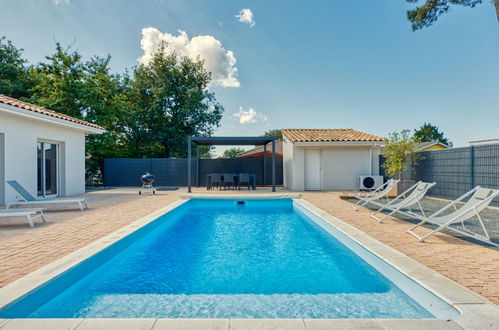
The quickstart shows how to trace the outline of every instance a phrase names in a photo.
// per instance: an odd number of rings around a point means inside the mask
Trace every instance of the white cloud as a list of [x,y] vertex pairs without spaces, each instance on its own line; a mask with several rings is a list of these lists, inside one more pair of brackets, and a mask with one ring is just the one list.
[[251,107],[247,110],[245,111],[241,106],[239,112],[233,114],[233,118],[238,119],[240,124],[247,124],[261,122],[267,121],[267,117],[260,113],[259,113],[252,108]]
[[212,86],[233,87],[240,87],[237,77],[236,59],[232,51],[225,49],[220,41],[209,35],[204,35],[190,38],[185,31],[179,30],[178,37],[168,33],[161,33],[158,29],[151,27],[142,29],[141,47],[145,53],[139,59],[140,63],[147,64],[158,50],[162,42],[166,43],[165,53],[170,54],[175,53],[180,56],[186,56],[194,60],[198,58],[205,61],[205,69],[212,74]]
[[58,5],[62,3],[66,4],[70,4],[70,0],[52,0],[52,2],[56,5]]
[[240,12],[234,17],[238,18],[239,22],[241,22],[247,24],[251,27],[252,27],[256,24],[254,20],[252,11],[250,9],[244,8],[246,9],[241,9]]

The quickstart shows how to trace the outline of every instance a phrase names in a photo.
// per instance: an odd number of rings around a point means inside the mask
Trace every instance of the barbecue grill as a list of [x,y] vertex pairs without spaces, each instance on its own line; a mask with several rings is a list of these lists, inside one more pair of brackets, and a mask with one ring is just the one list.
[[155,176],[147,172],[145,174],[140,177],[140,179],[142,183],[142,187],[139,191],[139,195],[141,195],[143,191],[148,193],[151,194],[155,194],[156,190],[153,186],[152,184],[155,180]]

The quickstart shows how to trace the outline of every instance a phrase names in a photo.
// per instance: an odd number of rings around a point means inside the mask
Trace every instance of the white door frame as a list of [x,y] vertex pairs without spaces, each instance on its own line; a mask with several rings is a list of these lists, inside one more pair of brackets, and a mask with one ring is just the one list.
[[[60,142],[51,140],[43,139],[37,139],[37,149],[38,147],[38,143],[44,143],[56,145],[56,194],[45,195],[46,186],[45,177],[45,165],[42,160],[42,174],[44,177],[42,181],[42,190],[43,194],[39,196],[37,194],[37,199],[51,198],[56,197],[60,195],[60,189],[61,185],[60,180],[60,168],[61,164],[60,155]],[[42,147],[42,158],[44,161],[44,151]],[[38,170],[37,175],[38,177]]]

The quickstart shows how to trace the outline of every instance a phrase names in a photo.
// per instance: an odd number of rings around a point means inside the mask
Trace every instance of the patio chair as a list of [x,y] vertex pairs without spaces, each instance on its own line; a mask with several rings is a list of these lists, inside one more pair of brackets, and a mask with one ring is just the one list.
[[221,178],[221,174],[217,173],[212,173],[211,176],[211,187],[213,190],[216,185],[219,189],[221,189],[222,182]]
[[[382,204],[375,202],[372,203],[381,207],[370,216],[379,222],[377,223],[382,223],[386,219],[394,214],[399,213],[406,216],[417,219],[420,216],[411,210],[411,207],[417,206],[423,215],[425,216],[424,210],[421,205],[420,201],[423,199],[426,194],[436,183],[430,183],[419,181],[401,194],[386,204]],[[388,210],[391,211],[379,219],[375,216],[384,210]]]
[[224,173],[223,176],[224,178],[223,183],[224,189],[230,189],[231,185],[234,189],[235,187],[235,183],[234,178],[235,180],[235,175],[232,173]]
[[[406,231],[421,242],[438,232],[444,229],[448,229],[458,233],[495,246],[499,247],[498,243],[492,242],[480,216],[480,212],[484,210],[491,202],[495,197],[499,196],[499,190],[483,188],[478,186],[428,217],[420,217],[420,222]],[[469,230],[463,223],[476,215],[480,225],[484,233],[484,235]],[[439,226],[429,233],[421,237],[412,231],[426,223]],[[459,208],[455,205],[469,197],[471,196],[466,203]],[[453,207],[454,211],[446,215],[441,214]],[[455,227],[451,227],[451,225],[460,223],[460,226]]]
[[18,202],[8,203],[6,208],[8,209],[12,207],[38,206],[40,205],[51,206],[59,204],[77,204],[82,211],[88,208],[87,203],[85,198],[58,198],[60,197],[53,198],[49,198],[41,200],[38,200],[33,196],[20,184],[15,180],[6,180],[10,187],[16,191],[17,195]]
[[369,197],[353,196],[355,198],[360,200],[352,206],[358,212],[359,207],[362,207],[375,201],[379,201],[386,197],[386,202],[390,201],[387,196],[390,191],[397,185],[400,180],[393,179],[389,179],[388,181],[373,191],[373,196]]
[[238,186],[240,191],[241,189],[241,185],[247,185],[249,191],[250,189],[251,191],[251,177],[249,173],[240,173],[239,175],[239,179]]
[[30,227],[33,228],[34,224],[33,220],[38,217],[41,218],[43,223],[47,223],[43,213],[44,208],[26,208],[24,209],[1,209],[0,212],[0,218],[15,217],[26,217],[27,220]]

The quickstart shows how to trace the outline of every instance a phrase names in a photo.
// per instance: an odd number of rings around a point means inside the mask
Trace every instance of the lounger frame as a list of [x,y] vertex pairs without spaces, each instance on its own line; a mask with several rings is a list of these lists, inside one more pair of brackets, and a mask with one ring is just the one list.
[[34,222],[33,220],[37,218],[41,218],[42,222],[46,224],[46,220],[43,213],[43,208],[35,208],[37,209],[15,210],[3,210],[0,214],[0,218],[5,217],[26,217],[27,220],[30,227],[30,228],[34,228]]
[[[360,200],[352,206],[356,212],[361,207],[368,205],[369,203],[373,203],[380,200],[386,199],[386,202],[389,202],[388,193],[401,181],[396,179],[391,179],[373,191],[374,196],[368,197],[353,196]],[[378,205],[380,204],[375,204]]]
[[[420,202],[424,197],[429,190],[436,184],[436,182],[430,183],[426,183],[419,180],[417,183],[410,187],[401,194],[395,198],[391,200],[386,204],[374,203],[376,205],[380,207],[378,210],[371,214],[371,218],[375,219],[379,223],[381,223],[389,217],[397,213],[413,218],[418,219],[419,215],[412,211],[411,207],[417,205],[421,213],[425,216],[425,212]],[[422,184],[424,183],[428,185],[424,189],[413,195],[411,195],[414,190],[417,189],[418,185]],[[384,210],[388,210],[391,211],[380,218],[376,216]],[[406,211],[403,209],[409,209]]]
[[[419,242],[423,242],[428,238],[444,229],[447,229],[483,242],[499,247],[499,244],[491,241],[490,236],[477,209],[485,204],[485,208],[495,197],[499,196],[499,190],[489,189],[493,192],[486,198],[485,198],[480,202],[472,207],[462,210],[467,205],[463,205],[459,210],[456,205],[461,202],[466,198],[475,193],[481,186],[476,187],[428,217],[420,217],[420,222],[407,230],[406,232],[417,238]],[[474,232],[465,227],[464,222],[470,218],[470,217],[461,220],[461,225],[458,227],[449,227],[453,224],[458,223],[459,219],[470,211],[473,211],[477,217],[480,225],[484,233],[484,235]],[[432,220],[453,206],[456,211],[460,210],[460,214],[458,214],[443,224],[432,222]],[[416,234],[413,230],[427,223],[437,225],[438,227],[422,237]]]
[[[11,202],[6,204],[6,209],[10,209],[12,207],[18,208],[20,207],[31,206],[57,204],[77,204],[82,212],[89,207],[88,206],[85,198],[49,198],[41,200],[36,199],[19,183],[15,180],[7,180],[7,182],[12,189],[16,192],[16,197],[18,200],[18,202]],[[23,192],[27,196],[23,196]],[[25,197],[28,197],[31,199],[29,200]],[[15,188],[17,184],[18,188]]]

